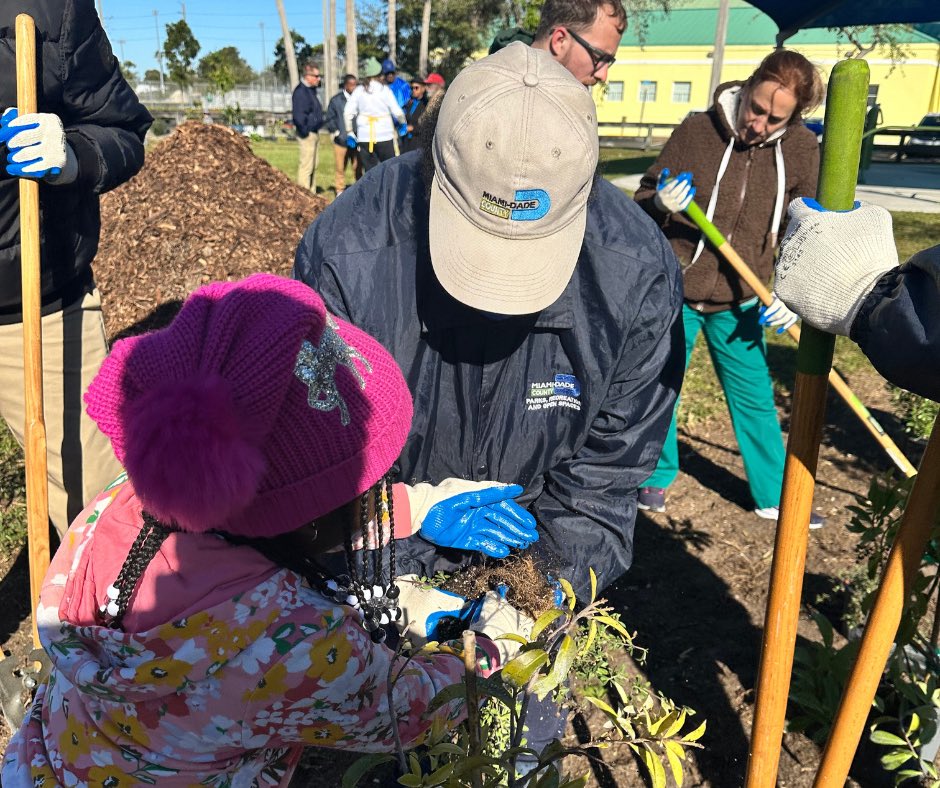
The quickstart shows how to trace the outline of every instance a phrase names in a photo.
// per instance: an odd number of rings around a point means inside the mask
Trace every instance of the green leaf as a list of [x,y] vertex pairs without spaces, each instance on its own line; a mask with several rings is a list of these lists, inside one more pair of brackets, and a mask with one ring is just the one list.
[[428,755],[432,756],[436,756],[444,754],[451,754],[461,756],[466,754],[464,748],[450,742],[440,742],[428,750]]
[[680,731],[685,724],[687,711],[684,708],[678,715],[676,719],[665,731],[661,731],[660,735],[664,738],[670,738]]
[[617,715],[616,711],[604,701],[598,698],[590,696],[586,696],[584,699],[591,703],[612,717],[616,717]]
[[423,780],[421,776],[413,774],[406,774],[398,778],[398,783],[407,787],[408,788],[421,788]]
[[451,775],[454,770],[456,764],[455,762],[451,762],[445,764],[429,775],[425,781],[425,786],[438,786],[444,784]]
[[663,765],[656,754],[651,751],[648,746],[644,746],[641,750],[641,756],[646,767],[650,775],[653,788],[665,788],[666,784],[666,773]]
[[918,730],[920,726],[920,719],[919,715],[915,711],[912,715],[910,724],[905,734],[910,738],[914,732]]
[[435,695],[428,707],[428,714],[455,700],[465,700],[466,694],[466,684],[462,680],[461,682],[447,686]]
[[364,756],[353,762],[343,775],[341,784],[342,788],[355,788],[363,777],[371,771],[380,765],[394,760],[394,756],[390,754],[373,754]]
[[683,786],[684,774],[682,763],[685,753],[681,745],[673,741],[665,742],[665,751],[674,780],[677,786]]
[[588,653],[596,638],[598,629],[596,621],[592,619],[589,624],[588,637],[580,652],[581,655]]
[[879,758],[884,769],[888,771],[893,771],[897,769],[906,762],[915,757],[913,753],[909,750],[893,750]]
[[567,781],[560,786],[560,788],[585,788],[590,775],[590,771],[583,776]]
[[682,742],[695,742],[705,733],[707,721],[703,721],[700,726],[690,733],[682,737]]
[[553,765],[549,765],[544,770],[535,784],[535,788],[559,788],[560,776],[557,768]]
[[518,688],[522,688],[536,672],[549,661],[549,654],[544,649],[533,649],[533,650],[521,652],[504,666],[501,672],[503,679]]
[[521,645],[528,645],[530,641],[523,636],[513,633],[507,633],[493,637],[494,640],[509,640],[520,644]]
[[545,628],[560,617],[565,615],[564,611],[558,608],[551,608],[540,615],[533,626],[530,638],[534,642]]
[[577,648],[575,640],[569,635],[565,635],[562,640],[552,665],[551,674],[561,683],[568,677],[577,654]]
[[563,578],[559,578],[559,583],[566,596],[566,600],[569,610],[574,610],[577,600],[573,588],[570,583],[570,582]]
[[593,568],[589,567],[590,579],[590,586],[591,590],[590,597],[590,603],[594,602],[596,598],[597,588],[597,578]]
[[603,624],[619,633],[625,638],[630,639],[630,636],[623,624],[610,616],[606,615],[598,615],[595,620]]
[[907,744],[904,739],[894,734],[881,730],[874,730],[870,736],[870,740],[874,743],[889,746],[896,746],[907,747]]

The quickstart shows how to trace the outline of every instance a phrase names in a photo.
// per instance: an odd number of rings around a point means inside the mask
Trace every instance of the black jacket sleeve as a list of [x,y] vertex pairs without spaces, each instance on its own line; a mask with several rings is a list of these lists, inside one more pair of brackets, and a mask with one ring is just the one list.
[[103,193],[125,182],[140,170],[144,161],[144,137],[153,119],[122,75],[104,31],[101,26],[92,0],[75,0],[67,4],[63,19],[62,39],[63,101],[65,108],[62,117],[68,141],[77,156],[79,169],[76,183],[98,193]]
[[940,400],[940,267],[940,245],[917,253],[906,263],[882,276],[864,302],[852,326],[851,338],[856,341],[878,371],[893,384],[934,400]]

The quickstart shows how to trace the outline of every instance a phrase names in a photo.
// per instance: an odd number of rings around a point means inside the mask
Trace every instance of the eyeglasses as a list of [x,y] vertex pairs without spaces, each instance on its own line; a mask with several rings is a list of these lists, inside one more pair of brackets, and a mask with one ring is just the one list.
[[566,32],[587,51],[592,62],[592,73],[596,72],[603,66],[608,66],[613,65],[616,61],[616,55],[604,51],[592,45],[576,33],[569,29],[565,28]]

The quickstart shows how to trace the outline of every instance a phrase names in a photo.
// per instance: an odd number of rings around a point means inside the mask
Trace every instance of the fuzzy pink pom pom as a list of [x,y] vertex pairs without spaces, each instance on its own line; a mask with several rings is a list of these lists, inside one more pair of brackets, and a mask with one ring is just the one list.
[[248,440],[228,383],[220,375],[204,375],[197,378],[170,383],[156,388],[126,405],[124,419],[127,434],[126,469],[146,510],[163,522],[175,524],[186,531],[203,532],[219,526],[246,507],[254,498],[266,469],[266,461],[260,448]]

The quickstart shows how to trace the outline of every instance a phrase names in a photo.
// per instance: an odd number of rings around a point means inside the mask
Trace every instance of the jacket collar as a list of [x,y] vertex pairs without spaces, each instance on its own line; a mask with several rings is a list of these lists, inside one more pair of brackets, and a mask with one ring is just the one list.
[[[456,328],[499,325],[500,321],[496,321],[477,310],[458,301],[446,292],[435,276],[428,259],[422,267],[426,269],[419,277],[419,286],[417,296],[417,309],[423,333]],[[569,284],[559,298],[553,303],[535,315],[528,315],[508,318],[505,322],[532,321],[532,328],[563,330],[574,329],[574,317],[572,311],[572,283]]]

